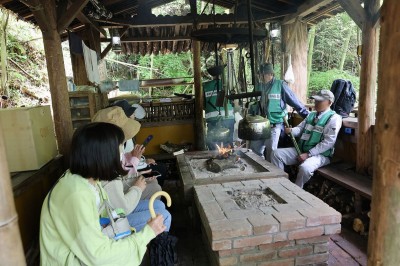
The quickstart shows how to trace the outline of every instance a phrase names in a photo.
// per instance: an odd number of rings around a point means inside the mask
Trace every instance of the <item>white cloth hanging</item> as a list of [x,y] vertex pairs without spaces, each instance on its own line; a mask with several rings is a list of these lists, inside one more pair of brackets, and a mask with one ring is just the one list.
[[100,79],[99,70],[98,66],[97,53],[86,46],[84,42],[82,41],[83,52],[85,64],[85,66],[88,78],[89,81],[96,84],[100,84]]

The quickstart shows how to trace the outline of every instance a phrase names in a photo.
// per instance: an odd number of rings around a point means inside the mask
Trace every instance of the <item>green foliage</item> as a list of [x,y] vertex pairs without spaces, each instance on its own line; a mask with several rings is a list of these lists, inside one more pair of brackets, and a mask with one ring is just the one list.
[[[327,71],[331,69],[339,67],[341,58],[343,53],[347,53],[345,60],[344,69],[352,73],[357,74],[358,72],[358,64],[356,54],[356,48],[358,44],[357,27],[350,17],[345,13],[341,13],[333,17],[322,21],[316,25],[316,32],[312,65],[312,69],[318,71]],[[350,42],[347,51],[343,51],[343,45],[345,37],[350,30]]]
[[340,71],[336,69],[332,69],[324,72],[316,71],[311,73],[311,75],[308,90],[308,96],[309,96],[322,89],[330,89],[332,84],[334,80],[338,79],[342,79],[349,80],[351,81],[356,91],[358,92],[359,88],[359,84],[360,82],[359,77],[353,75],[348,72],[344,71]]

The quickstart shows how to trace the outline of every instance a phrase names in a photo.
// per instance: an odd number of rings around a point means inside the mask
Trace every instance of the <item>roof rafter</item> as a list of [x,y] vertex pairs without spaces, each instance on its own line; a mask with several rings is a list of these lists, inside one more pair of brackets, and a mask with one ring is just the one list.
[[295,21],[298,17],[302,18],[314,12],[332,2],[334,0],[307,0],[306,2],[299,6],[296,13],[286,16],[283,21],[282,24],[289,24],[295,22]]

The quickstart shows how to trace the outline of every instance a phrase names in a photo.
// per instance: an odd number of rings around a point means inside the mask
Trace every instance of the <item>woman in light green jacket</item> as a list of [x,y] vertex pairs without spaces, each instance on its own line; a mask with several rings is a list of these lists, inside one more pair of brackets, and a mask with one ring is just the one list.
[[124,139],[124,133],[119,127],[106,123],[92,123],[77,130],[73,137],[70,158],[70,167],[58,182],[46,198],[42,207],[40,226],[40,251],[41,265],[139,265],[146,251],[147,245],[154,237],[164,231],[163,217],[159,215],[154,219],[150,220],[143,230],[118,241],[110,239],[102,233],[99,221],[99,209],[102,203],[100,195],[104,192],[101,187],[99,181],[110,181],[125,173],[121,166],[119,148]]

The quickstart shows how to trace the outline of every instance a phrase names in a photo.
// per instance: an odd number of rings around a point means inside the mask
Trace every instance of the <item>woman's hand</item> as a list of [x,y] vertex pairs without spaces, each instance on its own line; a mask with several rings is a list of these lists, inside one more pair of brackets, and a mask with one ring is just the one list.
[[138,171],[138,175],[141,176],[139,175],[147,174],[152,172],[152,169],[147,169],[149,170],[142,171]]
[[143,192],[145,189],[147,184],[144,177],[142,175],[140,176],[139,176],[137,180],[134,182],[134,186],[135,186],[139,187]]
[[151,158],[147,158],[149,159],[146,159],[146,163],[150,165],[156,165],[157,164],[155,160]]
[[158,214],[157,214],[156,218],[150,219],[147,224],[151,227],[154,232],[156,236],[160,234],[166,230],[166,226],[163,223],[164,219],[162,215]]
[[145,179],[147,183],[149,183],[157,179],[157,177],[155,176],[153,176]]
[[131,151],[131,155],[134,157],[138,158],[140,160],[145,150],[145,147],[142,145],[135,145],[134,149]]

